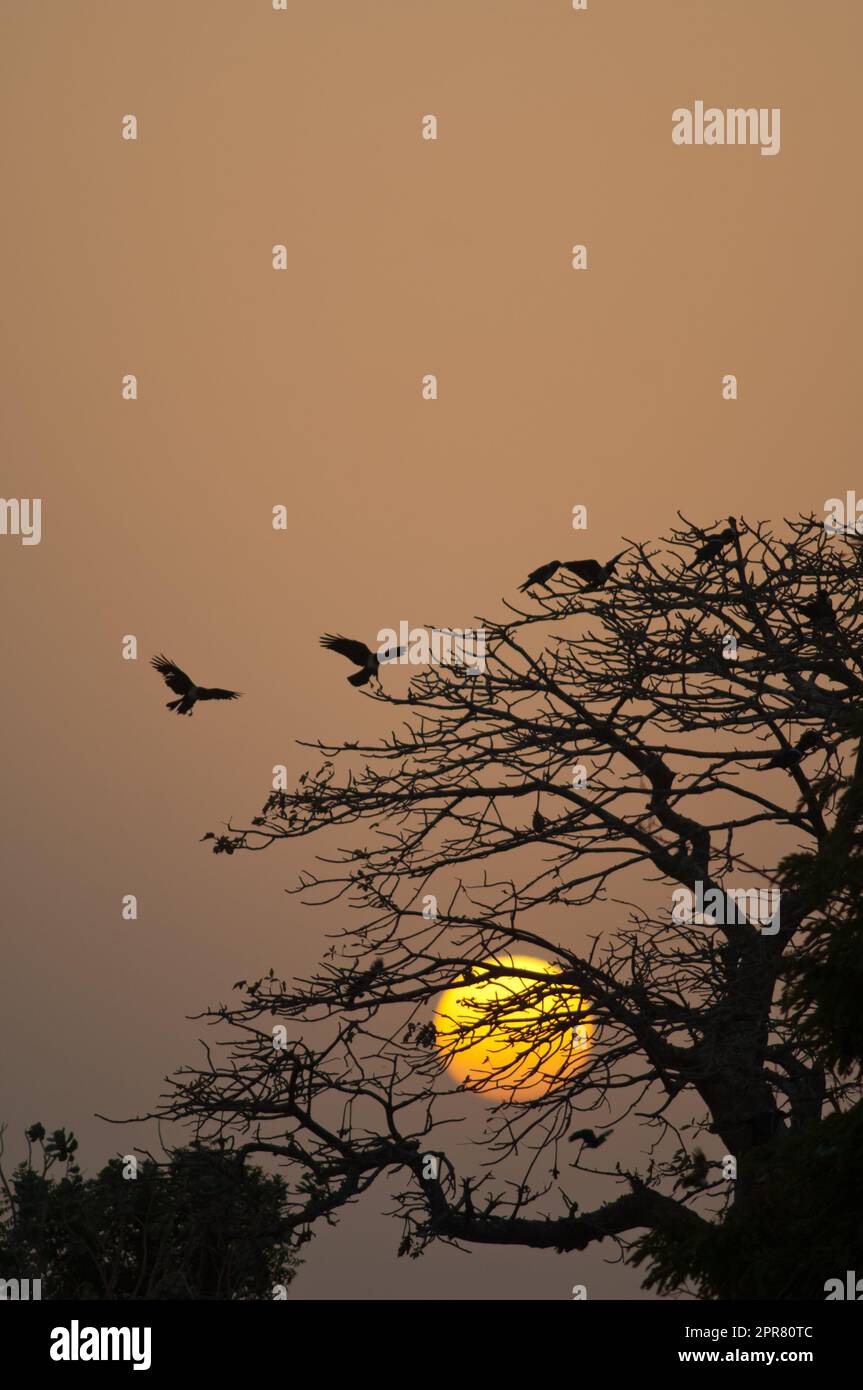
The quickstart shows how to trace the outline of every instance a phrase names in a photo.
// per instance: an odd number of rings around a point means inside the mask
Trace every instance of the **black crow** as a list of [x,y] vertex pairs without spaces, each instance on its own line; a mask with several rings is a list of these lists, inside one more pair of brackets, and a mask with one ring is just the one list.
[[364,643],[341,636],[326,635],[320,638],[321,646],[344,656],[361,669],[347,678],[348,682],[357,687],[367,684],[373,676],[378,677],[379,667],[382,661],[395,659],[403,653],[404,649],[400,648],[385,652],[381,657]]
[[711,562],[716,559],[724,548],[735,540],[738,534],[736,521],[734,517],[728,517],[729,526],[719,533],[708,537],[705,542],[697,551],[693,559],[686,568],[691,569],[699,564]]
[[834,628],[836,624],[836,618],[830,598],[819,589],[815,600],[799,604],[801,610],[806,616],[814,628]]
[[583,581],[586,589],[602,587],[615,571],[617,563],[627,551],[625,550],[616,555],[604,565],[593,559],[565,562],[562,567]]
[[209,688],[197,686],[188,675],[165,656],[161,655],[151,659],[151,664],[162,676],[169,689],[182,698],[167,703],[166,707],[180,715],[191,715],[195,704],[200,700],[234,700],[242,693],[220,688]]
[[580,1139],[589,1149],[595,1149],[601,1146],[609,1136],[612,1131],[607,1131],[598,1136],[593,1129],[585,1128],[573,1132],[569,1137],[569,1142],[574,1142]]
[[532,825],[534,832],[539,833],[544,829],[548,822],[537,806],[532,818]]
[[680,1176],[674,1184],[675,1188],[682,1187],[692,1189],[704,1186],[708,1182],[709,1172],[709,1162],[701,1149],[696,1147],[693,1151],[691,1163],[687,1172]]
[[548,588],[548,581],[556,572],[560,566],[561,561],[555,560],[542,565],[529,574],[525,582],[519,586],[519,592],[525,592],[534,585],[542,585]]
[[798,765],[806,754],[815,748],[823,745],[823,741],[820,735],[814,730],[808,730],[802,736],[795,747],[778,750],[764,765],[763,770],[774,768],[792,769]]

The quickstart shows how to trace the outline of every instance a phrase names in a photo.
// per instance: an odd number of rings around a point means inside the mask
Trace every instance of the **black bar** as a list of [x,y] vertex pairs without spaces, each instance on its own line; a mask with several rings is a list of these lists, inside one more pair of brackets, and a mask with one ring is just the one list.
[[[132,1360],[53,1360],[50,1347],[85,1350],[98,1343],[86,1329],[139,1329],[138,1341],[116,1339],[116,1348],[143,1362],[148,1347],[142,1332],[149,1328],[149,1365],[137,1374],[161,1377],[167,1372],[217,1373],[220,1377],[275,1375],[278,1390],[312,1371],[355,1373],[389,1365],[388,1379],[410,1375],[411,1364],[427,1373],[462,1375],[471,1359],[484,1376],[498,1364],[511,1384],[521,1359],[534,1380],[542,1362],[550,1372],[563,1361],[583,1385],[583,1374],[681,1370],[697,1375],[705,1364],[730,1368],[757,1365],[770,1370],[792,1366],[819,1376],[855,1363],[862,1311],[850,1302],[753,1303],[702,1303],[683,1301],[526,1302],[522,1312],[509,1311],[514,1301],[314,1301],[290,1298],[266,1303],[116,1303],[0,1302],[0,1333],[6,1367],[15,1356],[37,1384],[46,1371],[52,1376],[134,1373]],[[66,1329],[69,1345],[56,1329]]]

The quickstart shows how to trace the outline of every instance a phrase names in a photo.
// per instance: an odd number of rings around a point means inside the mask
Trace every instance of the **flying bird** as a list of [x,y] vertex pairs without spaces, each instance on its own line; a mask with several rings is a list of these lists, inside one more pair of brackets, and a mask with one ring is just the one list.
[[182,698],[167,703],[166,707],[180,715],[191,715],[195,704],[200,700],[234,700],[242,693],[220,688],[210,688],[197,686],[185,672],[163,655],[151,658],[151,664],[162,676],[168,688]]
[[606,1131],[598,1136],[594,1130],[589,1128],[574,1131],[569,1137],[569,1142],[574,1142],[580,1139],[589,1149],[595,1149],[599,1147],[604,1143],[611,1133],[611,1131]]
[[531,572],[525,582],[519,586],[519,592],[525,592],[534,585],[542,585],[548,588],[548,580],[552,578],[562,563],[558,559],[542,565]]
[[578,560],[563,563],[563,568],[585,582],[584,587],[588,589],[602,587],[615,571],[617,563],[628,551],[624,550],[613,557],[610,561],[603,565],[594,559]]
[[711,562],[717,558],[725,547],[736,539],[738,534],[736,521],[734,517],[728,517],[729,525],[721,532],[708,537],[703,545],[699,547],[693,559],[685,569],[689,570],[700,564]]
[[321,636],[320,642],[321,646],[344,656],[361,669],[346,678],[349,683],[357,687],[364,685],[373,677],[378,677],[379,667],[382,661],[391,661],[402,655],[405,649],[401,648],[385,652],[381,657],[362,642],[338,636],[328,635]]

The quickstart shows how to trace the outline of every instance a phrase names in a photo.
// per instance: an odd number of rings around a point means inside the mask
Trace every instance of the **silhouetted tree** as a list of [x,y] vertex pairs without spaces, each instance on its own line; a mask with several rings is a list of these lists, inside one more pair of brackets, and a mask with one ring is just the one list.
[[[202,1067],[180,1070],[160,1112],[285,1161],[291,1178],[291,1222],[306,1234],[389,1172],[401,1173],[402,1253],[418,1254],[431,1240],[576,1250],[615,1237],[656,1287],[722,1297],[823,1297],[824,1281],[863,1261],[861,1200],[849,1166],[860,1125],[860,839],[863,810],[863,626],[860,615],[860,555],[811,517],[772,527],[736,523],[718,537],[684,520],[658,548],[635,543],[601,588],[589,591],[559,570],[545,593],[489,623],[485,674],[438,666],[415,677],[404,700],[374,686],[368,698],[398,707],[405,720],[380,744],[315,745],[324,761],[290,792],[274,792],[252,824],[212,835],[214,852],[231,854],[338,831],[342,849],[329,849],[296,890],[313,904],[345,899],[360,913],[307,982],[289,983],[270,974],[238,986],[240,1001],[206,1014],[231,1032]],[[557,1069],[555,1083],[526,1097],[522,1073],[494,1058],[457,1086],[446,1065],[475,1038],[480,1026],[506,1034],[524,1062]],[[458,1175],[444,1145],[459,1089],[487,1094],[480,1174]],[[710,894],[761,888],[781,895],[773,925],[744,910],[723,925],[711,911],[672,921],[672,893]],[[440,1036],[431,1009],[454,982],[529,978],[527,991],[489,994],[475,1018]],[[627,1116],[644,1128],[640,1162],[615,1158],[617,1128]],[[580,1212],[578,1171],[605,1174],[609,1200]],[[603,1140],[560,1148],[586,1116],[603,1126]],[[616,903],[616,924],[601,934],[592,923],[598,902]],[[568,1039],[589,1024],[591,1047],[574,1062]],[[538,953],[555,971],[526,971],[513,957]],[[288,1029],[285,1047],[273,1047],[273,1021]],[[799,1224],[761,1248],[786,1218]]]
[[49,1136],[40,1123],[27,1130],[28,1156],[7,1178],[0,1167],[0,1279],[40,1279],[42,1299],[171,1299],[271,1299],[277,1285],[288,1286],[299,1263],[292,1248],[291,1226],[284,1221],[285,1183],[279,1174],[269,1174],[226,1149],[196,1143],[172,1152],[164,1164],[148,1156],[139,1163],[136,1177],[124,1176],[124,1160],[113,1159],[93,1178],[84,1177],[75,1159],[78,1143],[73,1133],[58,1130]]

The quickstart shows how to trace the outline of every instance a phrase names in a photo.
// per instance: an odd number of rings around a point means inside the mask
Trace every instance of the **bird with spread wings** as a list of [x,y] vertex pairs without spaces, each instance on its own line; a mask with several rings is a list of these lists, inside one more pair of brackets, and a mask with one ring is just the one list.
[[151,664],[162,676],[169,689],[181,698],[168,702],[166,707],[180,715],[191,715],[195,704],[199,701],[214,700],[232,700],[240,697],[241,692],[218,688],[201,687],[195,684],[187,674],[164,655],[152,657]]
[[361,669],[346,678],[349,683],[357,687],[367,684],[374,677],[379,677],[379,668],[382,662],[393,661],[403,654],[404,648],[400,648],[379,654],[373,651],[363,642],[336,635],[327,634],[321,637],[320,642],[321,646],[344,656]]

